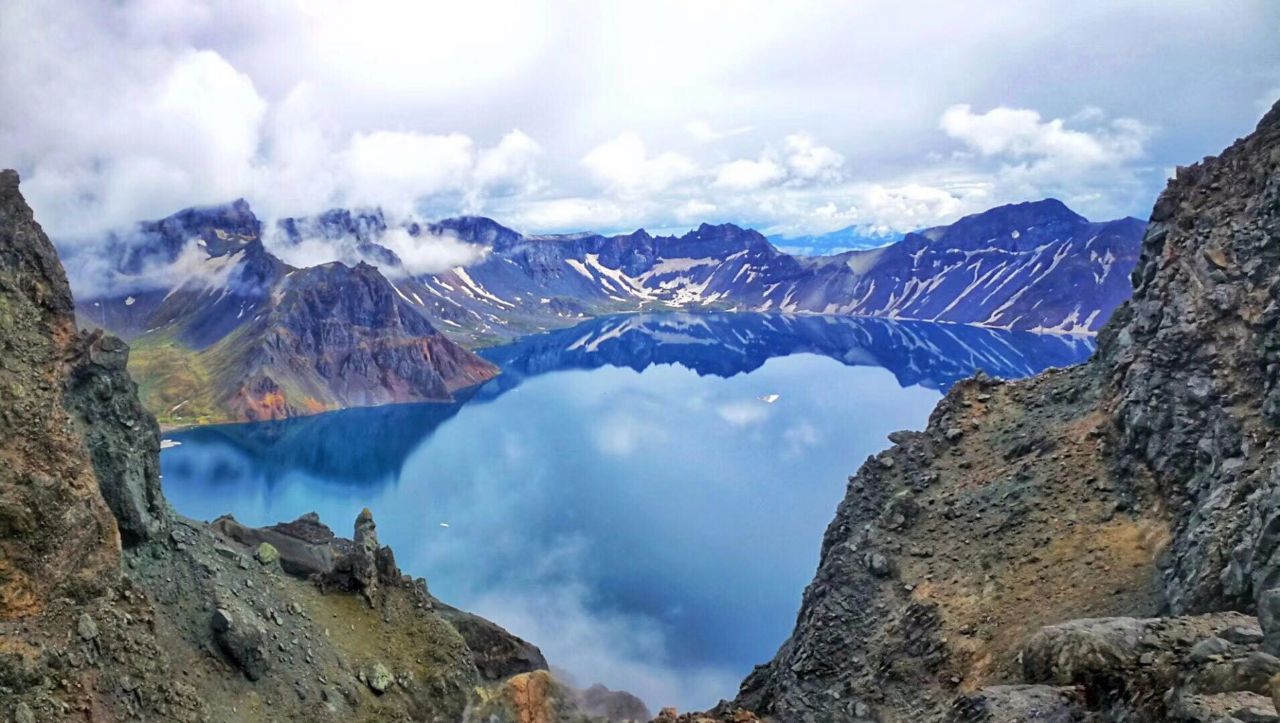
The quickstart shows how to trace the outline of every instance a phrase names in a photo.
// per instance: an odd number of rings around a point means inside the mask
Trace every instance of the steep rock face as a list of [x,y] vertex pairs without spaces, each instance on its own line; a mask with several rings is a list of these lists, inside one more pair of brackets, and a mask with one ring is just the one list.
[[137,396],[136,386],[126,371],[129,348],[117,338],[94,333],[80,338],[76,355],[79,361],[69,372],[65,404],[77,423],[77,430],[87,445],[103,498],[115,515],[123,542],[129,546],[159,538],[167,532],[169,515],[160,484],[158,430],[154,417],[144,409]]
[[1135,299],[1102,339],[1100,366],[1112,389],[1119,441],[1128,454],[1124,460],[1136,473],[1150,475],[1180,525],[1163,579],[1172,611],[1199,612],[1230,606],[1249,610],[1263,592],[1280,584],[1280,557],[1275,557],[1280,475],[1273,441],[1280,422],[1280,339],[1277,335],[1280,291],[1280,111],[1273,109],[1253,134],[1211,161],[1182,169],[1156,204],[1135,277]]
[[[1156,205],[1134,276],[1135,295],[1102,332],[1099,353],[1087,365],[1009,384],[981,378],[957,385],[936,409],[925,432],[894,434],[895,447],[869,460],[856,475],[825,536],[818,573],[806,591],[795,631],[775,658],[746,679],[736,705],[786,721],[943,719],[1056,720],[1098,715],[1148,720],[1275,716],[1266,695],[1280,663],[1280,598],[1275,555],[1280,504],[1275,439],[1277,277],[1280,250],[1280,105],[1247,137],[1217,157],[1180,171]],[[1248,632],[1250,617],[1139,619],[1162,613],[1182,615],[1220,610],[1260,615],[1261,632]],[[1111,622],[1072,619],[1122,616]]]
[[[182,519],[169,510],[158,483],[158,427],[140,405],[125,366],[128,350],[118,339],[76,331],[70,290],[53,249],[19,193],[16,173],[0,172],[0,462],[0,717],[19,721],[124,720],[221,721],[290,720],[387,720],[458,721],[480,702],[497,698],[512,674],[526,675],[546,666],[538,650],[494,625],[441,605],[419,581],[401,574],[389,549],[378,545],[370,515],[361,515],[352,541],[336,537],[313,516],[271,529],[284,551],[250,537],[268,534]],[[553,708],[539,708],[555,722],[583,720],[571,698]],[[284,572],[283,556],[310,561],[297,576]],[[304,576],[311,570],[326,583],[336,574],[345,584],[325,590]],[[488,720],[501,723],[517,720],[517,712],[501,707]]]
[[493,378],[496,368],[442,336],[398,294],[395,288],[373,267],[363,264],[353,267],[335,263],[291,272],[274,288],[267,312],[210,353],[218,365],[241,372],[244,382],[223,387],[221,405],[245,419],[277,418],[335,408],[412,401],[451,401],[456,390]]
[[53,247],[19,194],[17,173],[0,171],[0,458],[0,607],[0,621],[40,613],[52,599],[66,596],[78,600],[100,594],[118,574],[120,540],[115,522],[100,493],[83,441],[74,433],[69,415],[64,410],[64,381],[69,362],[78,352],[70,289]]

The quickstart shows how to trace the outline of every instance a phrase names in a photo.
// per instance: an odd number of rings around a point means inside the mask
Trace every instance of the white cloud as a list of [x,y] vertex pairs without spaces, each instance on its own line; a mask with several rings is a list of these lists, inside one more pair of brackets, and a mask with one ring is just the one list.
[[543,153],[542,147],[532,138],[517,128],[504,135],[498,145],[479,154],[476,165],[476,178],[481,185],[496,187],[510,186],[517,191],[531,191],[542,187],[546,182],[537,174],[536,161]]
[[448,190],[460,190],[461,184],[467,180],[474,161],[473,141],[463,134],[436,135],[405,132],[377,131],[369,134],[357,133],[350,143],[345,158],[351,181],[348,196],[353,204],[363,206],[390,204],[396,206]]
[[[243,195],[267,215],[302,214],[387,193],[431,213],[484,213],[534,231],[568,230],[556,225],[673,228],[691,222],[689,198],[715,206],[718,219],[816,232],[822,206],[877,208],[858,198],[858,188],[928,186],[966,202],[977,197],[951,183],[959,175],[985,187],[994,202],[1056,192],[1091,218],[1144,212],[1163,181],[1159,170],[1212,153],[1253,126],[1262,101],[1274,99],[1280,52],[1267,30],[1280,19],[1273,4],[1248,0],[1232,14],[1192,0],[1152,4],[1031,0],[981,15],[942,0],[902,5],[857,2],[795,10],[765,2],[635,3],[598,12],[575,5],[546,5],[490,0],[458,6],[383,0],[360,4],[235,0],[127,0],[89,5],[68,0],[0,4],[0,157],[23,173],[26,192],[46,226],[62,239]],[[921,71],[916,50],[946,44],[949,61]],[[681,53],[653,53],[652,37],[660,35]]]
[[844,156],[830,147],[820,144],[810,135],[803,133],[796,133],[787,136],[784,141],[787,154],[787,164],[792,176],[807,181],[835,182],[842,178],[842,168],[845,161]]
[[465,242],[450,234],[413,236],[402,228],[392,228],[378,239],[378,243],[392,250],[401,260],[405,270],[414,275],[437,273],[454,267],[471,265],[482,259],[485,254],[485,247]]
[[689,178],[698,172],[694,161],[683,155],[668,151],[651,157],[643,140],[634,132],[624,132],[618,136],[595,147],[583,157],[582,162],[595,178],[609,188],[628,195],[665,190],[677,182]]
[[734,426],[743,427],[756,425],[766,420],[769,415],[769,409],[764,403],[757,400],[742,400],[744,401],[728,402],[720,405],[716,410],[721,419]]
[[739,159],[720,166],[713,185],[733,190],[751,190],[778,183],[786,177],[786,170],[771,158],[762,157],[758,160]]
[[685,128],[694,139],[702,143],[708,143],[744,134],[752,130],[751,126],[740,126],[722,130],[714,128],[711,124],[704,120],[695,120],[686,123]]
[[1077,117],[1096,124],[1090,131],[1069,129],[1063,119],[1042,120],[1041,114],[1031,109],[996,107],[984,113],[974,113],[968,104],[951,106],[942,114],[939,125],[944,132],[985,156],[1026,162],[1057,171],[1091,169],[1100,166],[1113,166],[1142,157],[1153,130],[1136,119],[1120,118],[1101,125],[1106,115],[1098,108],[1089,108]]
[[740,676],[732,671],[707,665],[694,667],[673,665],[670,659],[669,644],[660,622],[643,616],[609,612],[593,602],[589,588],[566,573],[582,564],[572,560],[582,554],[565,548],[549,553],[553,563],[541,563],[562,573],[554,584],[512,585],[510,589],[496,589],[468,602],[469,610],[490,619],[501,620],[504,627],[522,638],[537,641],[542,651],[555,667],[575,672],[580,679],[572,682],[583,687],[599,681],[614,689],[632,692],[652,707],[674,704],[684,707],[712,705],[709,695],[721,692],[727,694],[737,688]]
[[509,210],[503,217],[522,230],[538,231],[545,230],[587,230],[617,227],[643,217],[632,208],[627,210],[612,200],[599,198],[568,197],[544,200],[531,200]]
[[[36,132],[49,133],[27,147],[37,158],[24,182],[24,191],[43,213],[43,222],[55,232],[78,232],[128,224],[158,206],[174,210],[186,205],[230,200],[241,194],[252,180],[253,166],[260,139],[260,129],[267,105],[257,92],[251,79],[213,51],[186,51],[176,55],[162,73],[148,83],[121,89],[120,105],[101,108],[91,130],[77,128],[85,109],[62,106],[68,99],[58,99],[41,109],[25,109],[33,122],[50,124]],[[65,141],[58,142],[57,131],[66,131]],[[53,117],[64,110],[69,116],[61,119]]]
[[694,223],[707,220],[710,215],[716,212],[718,207],[715,204],[695,199],[689,199],[677,207],[675,212],[677,220],[686,223]]

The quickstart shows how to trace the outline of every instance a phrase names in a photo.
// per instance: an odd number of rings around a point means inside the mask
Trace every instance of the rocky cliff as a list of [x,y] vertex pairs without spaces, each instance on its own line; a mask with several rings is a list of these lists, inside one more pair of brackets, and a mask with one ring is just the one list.
[[16,173],[0,172],[0,499],[0,716],[21,723],[68,720],[252,721],[259,720],[588,721],[578,694],[554,681],[537,649],[488,621],[442,604],[428,592],[425,581],[401,574],[390,549],[379,545],[373,520],[367,512],[358,517],[351,540],[337,536],[313,516],[265,529],[246,528],[225,517],[212,525],[180,518],[166,505],[159,482],[157,423],[141,406],[126,367],[128,349],[118,339],[76,330],[70,289],[56,254],[19,193]]
[[[413,401],[452,401],[454,391],[492,378],[498,370],[438,332],[400,286],[415,294],[412,283],[402,279],[399,286],[371,265],[334,263],[295,269],[264,247],[262,225],[243,200],[221,206],[185,210],[159,221],[145,222],[129,235],[107,237],[102,248],[78,252],[108,266],[96,283],[106,291],[77,308],[81,326],[118,332],[133,344],[131,370],[140,381],[143,403],[167,425],[273,419],[349,407]],[[375,218],[348,216],[324,218],[354,241]],[[399,262],[393,254],[381,256],[366,243],[356,245],[381,263]]]
[[747,678],[736,701],[715,712],[728,721],[739,708],[784,721],[897,720],[1275,720],[1272,679],[1280,670],[1280,449],[1274,444],[1280,419],[1280,274],[1280,104],[1250,134],[1216,157],[1180,171],[1156,203],[1133,277],[1135,293],[1100,334],[1098,351],[1088,364],[1012,383],[979,377],[955,386],[933,413],[926,431],[894,434],[896,446],[868,460],[854,478],[825,536],[816,578],[805,591],[795,630],[774,659]]

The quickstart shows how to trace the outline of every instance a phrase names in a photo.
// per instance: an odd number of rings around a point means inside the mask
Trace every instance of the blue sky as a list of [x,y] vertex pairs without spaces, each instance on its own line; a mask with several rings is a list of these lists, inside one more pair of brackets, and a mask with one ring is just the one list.
[[247,197],[263,216],[305,214],[338,205],[372,205],[430,216],[480,212],[525,231],[680,229],[705,221],[735,221],[782,233],[817,233],[853,224],[901,230],[944,222],[1001,203],[1055,195],[1091,218],[1146,214],[1171,169],[1217,151],[1250,128],[1280,92],[1280,5],[1265,0],[1020,2],[877,2],[559,2],[555,3],[281,2],[270,0],[150,0],[113,3],[5,0],[0,6],[0,160],[24,174],[24,190],[46,226],[59,238],[83,237],[187,206]]

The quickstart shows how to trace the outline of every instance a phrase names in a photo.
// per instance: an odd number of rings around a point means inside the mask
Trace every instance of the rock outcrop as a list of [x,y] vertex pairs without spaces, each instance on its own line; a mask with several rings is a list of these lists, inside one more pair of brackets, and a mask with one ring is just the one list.
[[893,434],[894,447],[868,460],[854,478],[825,536],[817,575],[805,592],[795,631],[777,655],[747,678],[736,701],[713,711],[725,721],[735,706],[784,721],[984,719],[991,720],[1275,720],[1272,692],[1280,634],[1280,409],[1280,104],[1264,117],[1256,131],[1216,157],[1180,171],[1155,205],[1133,277],[1135,293],[1100,334],[1098,353],[1083,366],[1008,384],[981,377],[957,384],[934,411],[925,432]]
[[100,492],[85,442],[73,429],[64,382],[67,361],[80,347],[73,319],[70,289],[56,253],[19,193],[17,173],[0,171],[0,620],[10,620],[44,612],[52,600],[84,600],[102,594],[118,576],[120,548],[118,527]]
[[246,528],[225,517],[212,525],[185,519],[170,510],[160,488],[158,426],[141,405],[126,367],[128,348],[116,338],[76,331],[71,293],[56,254],[18,191],[17,174],[0,172],[0,719],[23,721],[102,720],[228,721],[279,720],[412,720],[453,722],[515,690],[527,691],[525,707],[498,705],[484,721],[525,721],[534,709],[547,722],[586,721],[571,694],[542,694],[560,690],[537,649],[493,624],[444,605],[430,595],[424,582],[401,574],[389,549],[378,545],[371,514],[360,515],[352,541],[337,537],[313,515],[267,529]]

